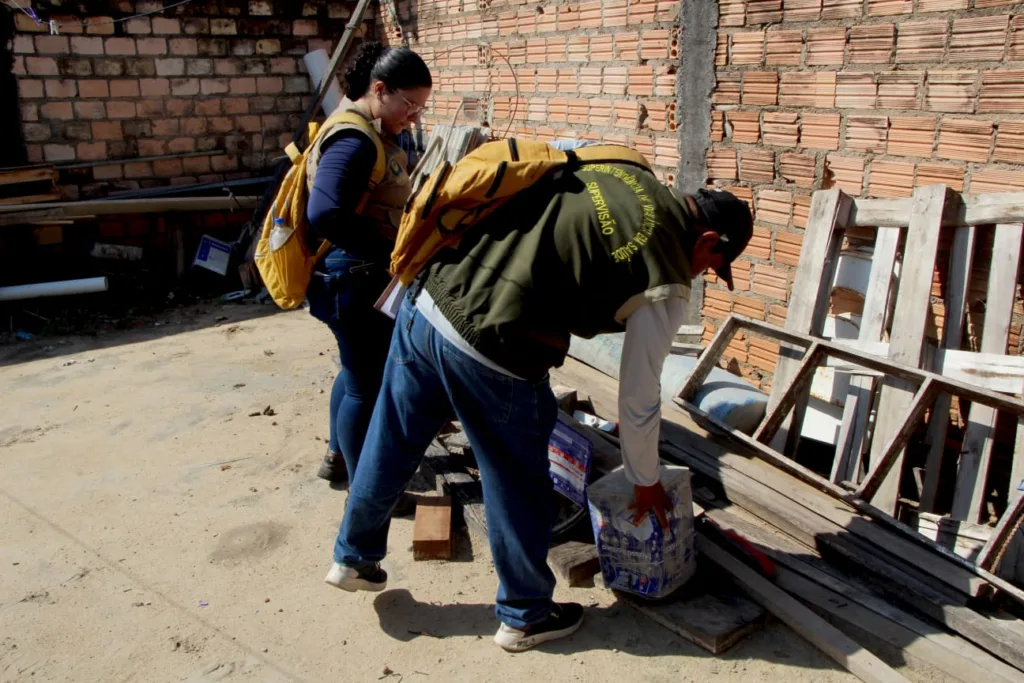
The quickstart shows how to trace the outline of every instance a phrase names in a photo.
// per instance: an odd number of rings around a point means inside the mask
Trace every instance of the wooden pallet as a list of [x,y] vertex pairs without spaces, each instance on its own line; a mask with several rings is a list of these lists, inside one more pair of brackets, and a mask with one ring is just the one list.
[[[873,504],[873,499],[890,471],[894,468],[914,429],[938,396],[944,393],[968,399],[974,404],[1008,412],[1024,419],[1024,401],[924,370],[873,355],[841,344],[733,314],[723,323],[694,368],[686,383],[676,397],[676,402],[693,414],[723,433],[749,446],[755,454],[800,480],[854,507],[858,511],[925,545],[1024,604],[1024,592],[990,572],[984,563],[975,564],[925,538]],[[879,448],[880,457],[868,477],[854,490],[844,488],[806,468],[777,451],[770,445],[801,396],[805,396],[814,372],[829,356],[880,374],[888,381],[899,382],[913,390],[908,406],[895,418],[896,430]],[[768,337],[780,342],[793,351],[796,366],[778,392],[778,400],[769,410],[752,436],[736,431],[720,420],[693,405],[691,401],[734,337],[740,332]],[[993,535],[993,548],[984,557],[1002,552],[1013,531],[1001,534],[1002,542]],[[1006,513],[1006,517],[1020,516],[1023,503],[1019,503]]]

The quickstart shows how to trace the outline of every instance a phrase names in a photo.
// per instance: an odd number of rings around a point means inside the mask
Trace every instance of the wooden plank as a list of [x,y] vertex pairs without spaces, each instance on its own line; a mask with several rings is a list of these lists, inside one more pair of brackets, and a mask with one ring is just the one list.
[[[875,543],[866,543],[855,537],[863,525],[851,522],[847,526],[822,524],[821,517],[794,503],[788,496],[793,494],[786,488],[785,493],[763,483],[772,479],[771,469],[754,467],[755,462],[731,454],[716,443],[708,441],[705,432],[691,422],[684,429],[672,430],[670,441],[663,441],[662,454],[671,461],[689,466],[694,470],[721,482],[729,501],[738,504],[777,528],[793,536],[809,548],[821,547],[860,568],[858,575],[866,580],[874,575],[871,583],[891,598],[909,606],[955,631],[991,653],[1024,670],[1024,637],[1015,626],[1020,623],[988,619],[967,606],[967,596],[923,578],[915,562],[913,567],[899,555],[880,554]],[[943,563],[937,556],[929,569],[936,572]],[[815,505],[816,512],[828,513],[830,508]],[[745,475],[739,467],[758,470]]]
[[677,395],[684,400],[690,400],[702,386],[724,352],[734,333],[736,326],[735,321],[731,318],[727,318],[725,322],[721,325],[707,347],[700,356],[697,363],[692,370],[687,380]]
[[[982,674],[988,683],[1024,683],[1024,674],[963,639],[946,632],[940,627],[912,615],[895,604],[860,586],[855,578],[840,573],[809,550],[792,541],[790,537],[772,531],[765,523],[736,505],[724,509],[707,509],[704,513],[722,527],[736,531],[776,562],[778,584],[801,599],[827,609],[817,598],[823,594],[838,611],[832,613],[849,623],[860,627],[871,626],[870,631],[907,654],[965,683],[975,683]],[[808,582],[809,586],[796,587],[788,577],[799,577]],[[813,586],[828,593],[814,594]]]
[[451,558],[452,550],[452,501],[450,496],[420,496],[417,502],[412,546],[414,560],[447,560]]
[[[911,213],[904,251],[909,257],[904,259],[894,313],[895,323],[890,336],[889,359],[914,367],[920,367],[922,357],[932,281],[942,220],[949,192],[944,184],[915,189],[912,199]],[[875,428],[871,448],[871,468],[875,467],[888,443],[889,437],[899,429],[900,421],[913,399],[913,390],[905,383],[895,378],[883,381],[879,398]],[[888,514],[895,514],[903,461],[902,451],[896,457],[888,474],[879,485],[872,503]]]
[[[994,392],[1013,394],[1021,394],[1021,384],[1024,380],[1024,356],[976,352],[960,350],[938,349],[927,345],[923,358],[922,366],[927,367],[934,373],[950,379]],[[882,358],[887,357],[889,345],[885,342],[865,343],[858,340],[838,340],[832,340],[839,345]],[[869,377],[880,377],[879,373],[865,370],[857,364],[830,357],[823,364],[836,370]]]
[[[968,194],[963,194],[955,207],[948,212],[941,224],[945,227],[959,227],[1024,222],[1024,192],[1011,192]],[[909,226],[913,205],[913,199],[855,199],[849,221],[850,227],[870,227],[885,225],[904,228]]]
[[[960,348],[964,323],[966,319],[966,300],[970,283],[977,229],[971,225],[956,229],[951,247],[945,314],[945,322],[941,345],[944,349],[955,350]],[[925,474],[920,501],[922,511],[933,511],[938,489],[952,398],[949,394],[940,394],[936,400],[928,429],[927,442],[931,445],[926,461]],[[934,371],[946,374],[933,367]]]
[[[1000,354],[1006,353],[1012,319],[1018,271],[1020,265],[1022,225],[1001,224],[996,226],[991,261],[983,329],[980,347],[982,352]],[[975,522],[988,521],[981,519],[988,468],[994,441],[993,434],[998,412],[986,405],[971,405],[962,446],[951,515],[955,519]]]
[[888,441],[869,475],[857,490],[857,496],[866,501],[873,502],[873,498],[899,458],[917,425],[924,417],[925,412],[934,400],[937,389],[931,379],[926,379],[914,396],[898,430]]
[[593,543],[584,543],[576,541],[568,541],[550,549],[548,555],[548,563],[552,570],[567,583],[568,587],[594,587],[593,577],[600,571],[599,560],[597,550]]
[[[820,585],[785,567],[779,567],[777,571],[776,584],[802,601],[815,607],[860,632],[867,633],[888,645],[900,656],[911,669],[915,669],[914,660],[919,660],[964,683],[977,683],[980,673],[978,665],[966,660],[956,651],[949,649],[955,641],[973,649],[1001,671],[1002,676],[990,670],[983,672],[986,683],[1024,683],[1024,675],[955,637],[947,637],[942,645],[880,615],[858,603]],[[921,673],[930,673],[926,668]]]
[[56,181],[57,177],[57,173],[54,166],[49,165],[18,168],[8,168],[0,169],[0,185],[7,185],[33,182],[48,181]]
[[866,683],[906,683],[906,679],[883,662],[815,614],[809,609],[703,535],[698,533],[698,550],[731,575],[749,595],[782,621],[849,671]]
[[[814,192],[787,315],[786,324],[787,329],[807,334],[820,334],[827,310],[843,234],[853,203],[849,197],[837,189]],[[775,370],[773,386],[768,405],[769,413],[780,402],[782,387],[787,386],[798,368],[799,350],[783,343]],[[798,439],[808,393],[803,391],[794,405],[793,418],[784,422],[771,443],[778,452],[785,452],[791,433]]]
[[808,387],[816,369],[823,359],[824,354],[821,348],[817,343],[813,343],[807,349],[802,360],[792,376],[788,384],[783,390],[778,402],[768,413],[752,437],[762,443],[770,442],[797,401],[800,395]]
[[[900,229],[891,227],[878,227],[862,316],[859,340],[875,342],[881,341],[885,331],[894,266],[900,239]],[[858,376],[852,379],[837,441],[831,479],[835,482],[847,479],[857,481],[859,475],[874,385],[873,378]]]
[[1001,558],[1014,536],[1019,530],[1024,519],[1024,496],[1017,496],[1012,505],[1003,514],[991,537],[983,548],[978,558],[978,565],[987,569],[992,570],[997,567]]
[[0,206],[16,206],[46,202],[52,202],[60,199],[62,195],[58,192],[53,192],[49,193],[16,197],[11,197],[0,199]]
[[625,602],[635,610],[683,638],[715,655],[726,651],[749,634],[759,629],[764,621],[765,611],[760,605],[739,594],[720,588],[713,588],[709,591],[680,599],[666,604],[653,604],[630,598]]

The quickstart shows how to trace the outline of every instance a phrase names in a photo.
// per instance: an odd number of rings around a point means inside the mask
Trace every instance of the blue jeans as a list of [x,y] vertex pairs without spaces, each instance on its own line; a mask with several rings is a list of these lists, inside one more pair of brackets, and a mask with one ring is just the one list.
[[355,473],[366,432],[381,383],[393,326],[392,320],[372,307],[389,281],[383,265],[374,265],[355,258],[340,249],[333,249],[327,256],[320,271],[314,274],[307,292],[311,314],[330,328],[336,339],[342,367],[333,384],[330,399],[329,449],[334,453],[340,453],[344,458],[350,479]]
[[555,510],[555,495],[548,471],[547,444],[556,420],[557,405],[547,379],[535,383],[519,380],[487,368],[449,343],[419,314],[407,296],[398,315],[382,385],[361,456],[361,464],[350,486],[348,502],[335,547],[334,561],[357,568],[384,558],[392,509],[419,466],[427,446],[454,411],[465,430],[479,465],[491,551],[500,584],[496,604],[496,617],[516,629],[540,622],[549,615],[555,579],[546,562]]

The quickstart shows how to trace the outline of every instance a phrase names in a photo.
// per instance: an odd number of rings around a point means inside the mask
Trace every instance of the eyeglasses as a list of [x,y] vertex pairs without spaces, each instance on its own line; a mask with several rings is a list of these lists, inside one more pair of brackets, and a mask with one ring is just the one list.
[[420,105],[408,99],[395,90],[394,94],[403,100],[407,107],[408,115],[413,116],[426,112],[428,107],[424,105]]

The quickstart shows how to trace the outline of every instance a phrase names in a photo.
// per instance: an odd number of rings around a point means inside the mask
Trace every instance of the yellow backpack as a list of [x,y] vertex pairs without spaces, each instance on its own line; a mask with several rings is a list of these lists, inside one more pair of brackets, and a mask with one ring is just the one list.
[[[309,123],[310,146],[301,153],[293,142],[285,150],[292,163],[264,220],[262,232],[255,251],[255,262],[268,292],[278,306],[284,309],[292,309],[302,304],[317,261],[326,253],[331,244],[325,239],[314,252],[310,245],[315,243],[305,214],[309,195],[307,180],[307,159],[310,152],[319,141],[319,135],[336,124],[350,124],[366,132],[376,145],[377,153],[369,184],[356,211],[362,210],[375,187],[384,179],[386,172],[386,154],[377,132],[366,119],[354,112],[344,111],[333,114],[322,124]],[[277,219],[284,220],[277,225]]]
[[444,162],[431,176],[424,176],[418,183],[405,207],[395,247],[391,256],[391,272],[404,287],[410,284],[425,264],[442,248],[457,246],[464,232],[490,214],[519,192],[533,185],[554,170],[580,163],[628,163],[650,170],[650,165],[640,153],[622,146],[606,145],[583,147],[571,152],[560,151],[543,142],[511,139],[483,144],[454,165]]

